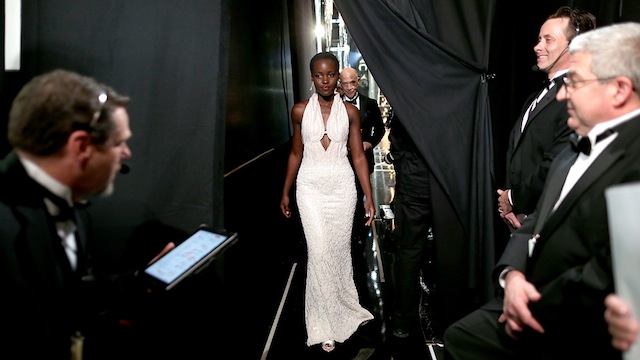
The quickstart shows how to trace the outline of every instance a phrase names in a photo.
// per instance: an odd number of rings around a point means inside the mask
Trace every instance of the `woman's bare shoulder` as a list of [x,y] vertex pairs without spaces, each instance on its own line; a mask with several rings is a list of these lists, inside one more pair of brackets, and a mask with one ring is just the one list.
[[300,108],[304,109],[308,103],[309,101],[309,99],[305,99],[307,100],[303,100],[295,104],[294,103],[293,110],[296,110],[296,108]]
[[306,99],[295,104],[294,105],[292,109],[292,117],[295,121],[296,119],[301,120],[304,113],[304,111],[310,99]]

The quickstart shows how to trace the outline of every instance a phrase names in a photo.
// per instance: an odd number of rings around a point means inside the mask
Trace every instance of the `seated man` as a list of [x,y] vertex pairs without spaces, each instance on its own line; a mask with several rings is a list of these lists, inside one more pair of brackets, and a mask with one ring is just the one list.
[[567,146],[553,161],[541,198],[534,212],[511,237],[493,272],[503,290],[502,295],[448,327],[444,334],[446,357],[455,359],[621,359],[620,351],[614,348],[603,316],[605,297],[614,290],[605,191],[612,184],[640,181],[640,144],[637,140],[640,134],[640,57],[640,23],[622,23],[596,29],[577,36],[569,46],[571,60],[564,86],[557,93],[558,100],[566,101],[569,115],[568,124],[577,135],[574,146]]

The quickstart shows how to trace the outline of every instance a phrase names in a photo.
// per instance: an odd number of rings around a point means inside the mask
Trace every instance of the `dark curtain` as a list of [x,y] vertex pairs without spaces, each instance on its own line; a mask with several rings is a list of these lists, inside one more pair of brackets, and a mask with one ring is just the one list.
[[447,314],[447,323],[493,296],[493,286],[489,275],[494,263],[494,193],[492,136],[486,71],[489,53],[489,43],[495,0],[422,1],[334,0],[348,29],[382,91],[408,131],[431,169],[433,178],[431,182],[434,206],[434,235],[436,242],[437,290],[443,300],[440,305]]
[[[34,76],[56,68],[64,68],[91,76],[130,96],[129,115],[133,136],[128,143],[132,151],[131,173],[117,177],[113,196],[95,200],[89,210],[94,214],[95,259],[101,268],[118,270],[127,263],[144,264],[169,240],[179,241],[203,223],[219,228],[223,225],[223,166],[225,139],[228,39],[228,14],[225,2],[202,0],[79,1],[75,0],[22,0],[23,38],[23,65],[21,70],[6,76],[14,92]],[[158,358],[194,358],[206,351],[205,346],[222,346],[228,338],[233,322],[228,317],[230,306],[237,303],[227,281],[225,263],[218,259],[211,267],[178,290],[156,296],[140,307],[135,307],[135,347],[145,351],[141,357]],[[105,353],[101,358],[117,358],[106,354],[116,353],[127,358],[134,358],[127,341],[105,337]],[[184,330],[198,327],[198,331]]]
[[224,137],[226,110],[226,53],[222,44],[227,44],[226,13],[222,3],[203,0],[188,0],[178,4],[173,1],[95,1],[47,0],[23,2],[23,65],[21,71],[13,75],[16,89],[36,75],[57,68],[65,68],[91,76],[130,96],[129,115],[133,136],[129,142],[133,155],[130,161],[131,173],[119,176],[115,185],[115,193],[109,198],[95,200],[90,208],[94,215],[96,236],[104,251],[100,251],[105,264],[118,264],[127,240],[138,226],[151,221],[182,229],[189,233],[203,223],[216,227],[222,227],[222,193]]

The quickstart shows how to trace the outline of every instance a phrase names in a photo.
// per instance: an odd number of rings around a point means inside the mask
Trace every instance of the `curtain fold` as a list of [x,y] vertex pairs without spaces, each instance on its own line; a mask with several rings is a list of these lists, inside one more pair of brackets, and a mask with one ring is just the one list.
[[336,6],[342,15],[348,29],[376,81],[430,167],[435,182],[432,186],[434,212],[438,287],[447,316],[445,324],[455,319],[494,295],[490,273],[495,261],[494,246],[494,207],[493,145],[487,81],[490,77],[486,74],[489,55],[489,42],[495,4],[495,0],[464,1],[357,0],[335,0]]

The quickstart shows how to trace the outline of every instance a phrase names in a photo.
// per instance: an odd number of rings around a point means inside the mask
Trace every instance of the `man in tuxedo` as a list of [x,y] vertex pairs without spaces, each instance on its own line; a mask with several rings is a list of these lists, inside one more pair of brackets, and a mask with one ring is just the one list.
[[343,92],[343,100],[352,104],[358,108],[360,112],[363,147],[369,164],[369,172],[373,173],[375,163],[374,162],[373,148],[378,145],[384,135],[385,131],[384,124],[379,106],[376,100],[359,93],[360,79],[355,69],[351,68],[344,68],[340,74],[340,86]]
[[[429,167],[398,116],[394,114],[389,121],[390,125],[389,140],[396,182],[392,205],[395,226],[391,234],[395,256],[393,263],[393,273],[392,338],[391,345],[400,355],[414,351],[410,346],[409,333],[419,334],[415,330],[420,328],[420,315],[429,312],[429,320],[433,325],[436,311],[430,308],[420,312],[422,296],[427,292],[431,293],[435,290],[433,286],[436,281],[435,267],[429,266],[430,261],[435,258],[433,253],[434,248],[431,233],[433,224]],[[440,334],[435,334],[433,327],[429,329],[423,329],[426,338],[441,338]],[[422,289],[421,282],[430,288]],[[434,301],[428,301],[433,305]]]
[[[377,101],[359,93],[360,79],[356,70],[352,68],[345,68],[340,73],[340,87],[342,91],[343,102],[344,101],[353,105],[360,110],[362,143],[369,166],[369,174],[373,173],[375,163],[374,160],[373,148],[378,145],[385,133],[385,128],[380,109]],[[358,198],[354,220],[353,237],[356,242],[361,242],[366,236],[370,228],[364,225],[366,220],[362,204],[364,195],[358,182],[356,182]]]
[[524,104],[520,115],[511,132],[506,157],[506,166],[505,189],[498,189],[498,210],[500,215],[512,231],[520,227],[522,220],[535,209],[535,205],[540,197],[551,162],[560,151],[568,142],[571,129],[566,125],[567,113],[565,104],[556,101],[556,92],[562,85],[562,80],[569,67],[568,45],[575,36],[595,28],[596,20],[594,16],[587,12],[563,6],[547,18],[540,29],[537,43],[533,48],[537,61],[536,69],[545,73],[547,77],[543,88],[530,95]]
[[[6,308],[1,322],[4,330],[0,340],[0,357],[16,359],[78,359],[92,342],[93,325],[102,321],[109,297],[101,291],[102,278],[94,269],[91,262],[90,221],[86,207],[89,196],[112,194],[115,177],[122,168],[121,162],[132,156],[127,141],[131,135],[126,107],[130,98],[91,78],[63,70],[55,70],[36,77],[24,86],[13,101],[9,116],[8,139],[13,149],[0,163],[0,281],[3,287],[2,298]],[[171,243],[164,251],[173,248]]]
[[[385,127],[377,101],[359,93],[360,79],[356,70],[352,68],[344,68],[340,73],[340,86],[343,100],[359,109],[361,125],[362,144],[369,167],[369,174],[373,173],[375,163],[373,149],[381,140],[385,132]],[[357,199],[352,232],[352,254],[354,270],[356,274],[355,279],[362,305],[373,311],[374,305],[370,302],[371,297],[368,292],[367,277],[357,275],[367,272],[367,264],[363,255],[366,242],[370,227],[366,226],[366,218],[363,204],[364,194],[359,182],[356,180]]]
[[619,359],[622,355],[612,345],[604,318],[606,296],[614,290],[605,190],[612,185],[640,181],[640,93],[640,23],[622,23],[599,28],[577,36],[569,45],[570,65],[563,87],[558,90],[557,99],[566,103],[569,116],[567,123],[575,132],[575,140],[558,154],[553,162],[540,200],[535,210],[510,239],[494,270],[494,276],[503,292],[499,297],[451,325],[444,333],[445,352],[452,359]]

